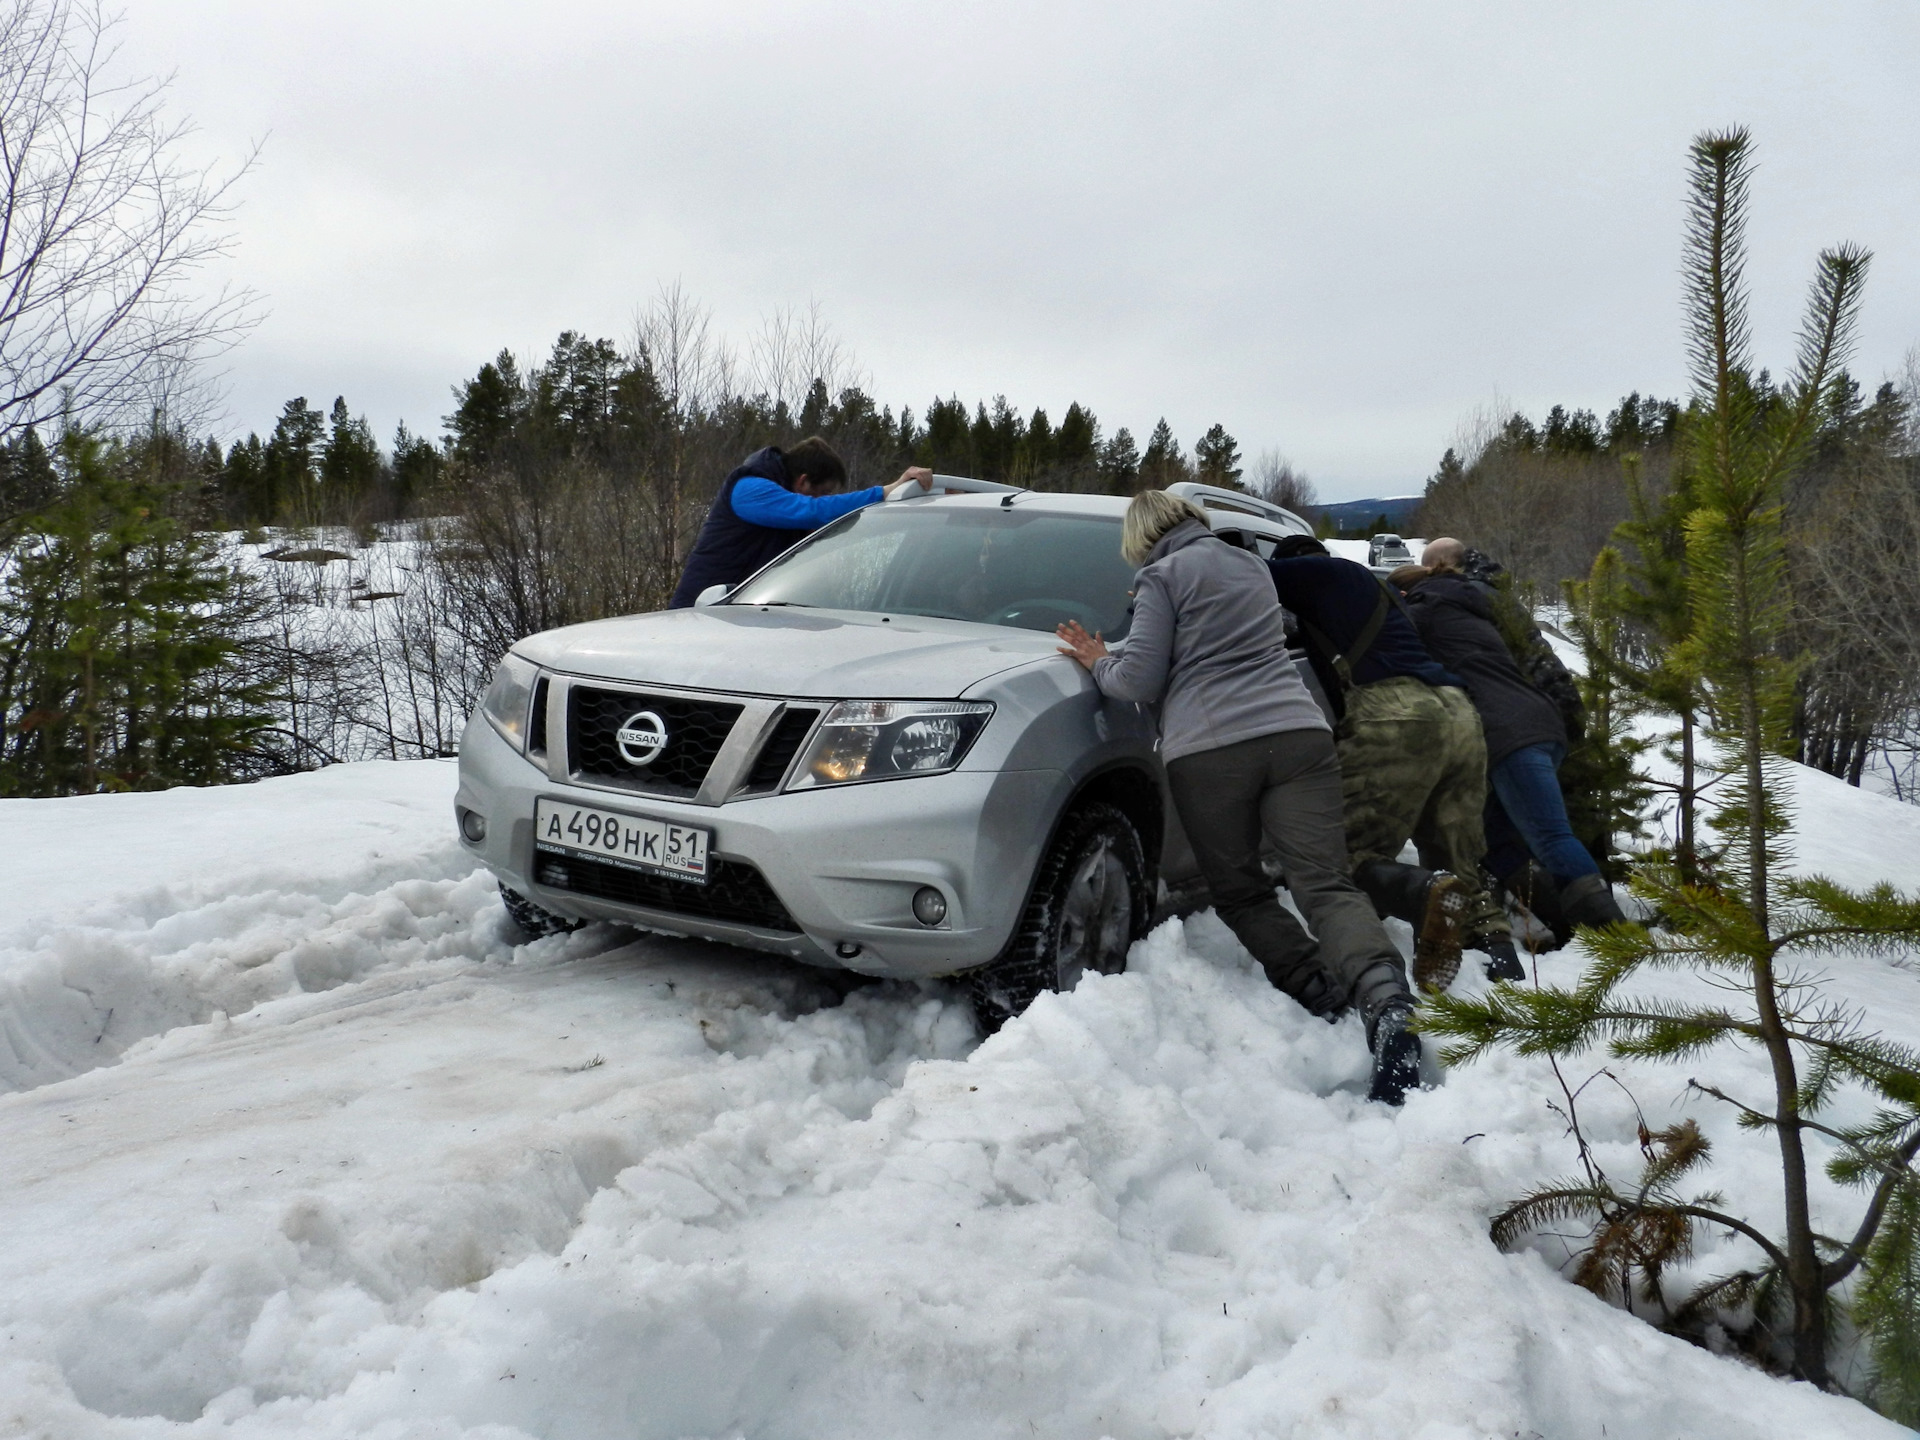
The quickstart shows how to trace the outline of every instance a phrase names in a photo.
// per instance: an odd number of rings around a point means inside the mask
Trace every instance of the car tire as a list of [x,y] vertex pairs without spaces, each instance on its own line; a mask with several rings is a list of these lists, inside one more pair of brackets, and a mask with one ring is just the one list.
[[551,935],[569,932],[580,928],[587,922],[568,919],[545,909],[521,894],[504,885],[499,885],[500,895],[510,921],[531,940]]
[[1148,931],[1153,899],[1141,838],[1130,819],[1113,805],[1096,802],[1074,808],[1062,822],[1038,870],[1014,936],[999,958],[964,977],[980,1028],[991,1034],[1047,990],[1070,990],[1088,969],[1111,974],[1124,970],[1129,946]]

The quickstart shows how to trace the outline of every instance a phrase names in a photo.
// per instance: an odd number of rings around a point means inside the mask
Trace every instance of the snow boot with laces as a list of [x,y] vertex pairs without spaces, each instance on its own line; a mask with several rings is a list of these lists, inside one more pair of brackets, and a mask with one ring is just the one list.
[[1372,1020],[1369,1037],[1373,1060],[1368,1099],[1396,1107],[1403,1104],[1407,1091],[1418,1087],[1421,1055],[1421,1041],[1411,1028],[1413,1005],[1410,997],[1398,996],[1386,1003]]

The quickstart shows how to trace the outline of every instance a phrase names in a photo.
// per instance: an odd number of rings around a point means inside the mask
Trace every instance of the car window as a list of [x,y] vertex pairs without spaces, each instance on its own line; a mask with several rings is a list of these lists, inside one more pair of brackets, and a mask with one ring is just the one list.
[[1264,559],[1271,559],[1277,542],[1271,537],[1237,528],[1215,530],[1216,535],[1234,545]]
[[1120,556],[1121,523],[1118,517],[1063,515],[1017,509],[869,506],[832,524],[794,548],[728,597],[728,604],[779,604],[949,618],[1048,632],[1070,618],[1114,641],[1124,635],[1130,620],[1130,591],[1134,570]]

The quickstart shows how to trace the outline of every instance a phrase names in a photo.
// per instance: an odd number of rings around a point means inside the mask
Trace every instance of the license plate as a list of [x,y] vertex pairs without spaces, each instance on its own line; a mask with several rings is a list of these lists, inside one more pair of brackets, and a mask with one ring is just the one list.
[[538,849],[583,856],[625,868],[666,875],[702,884],[707,882],[711,834],[710,830],[544,798],[536,800],[535,844]]

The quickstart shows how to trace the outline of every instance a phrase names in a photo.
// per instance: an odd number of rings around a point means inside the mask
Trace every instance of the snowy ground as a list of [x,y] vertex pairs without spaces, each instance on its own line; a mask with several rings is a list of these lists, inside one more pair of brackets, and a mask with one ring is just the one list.
[[[1358,1025],[1321,1026],[1274,994],[1212,916],[1163,927],[1135,950],[1130,971],[1043,1001],[983,1045],[965,1011],[937,990],[872,986],[845,1000],[810,973],[752,955],[600,928],[512,949],[492,886],[450,841],[451,763],[365,764],[230,790],[0,804],[11,878],[0,941],[0,1435],[511,1437],[1372,1437],[1903,1435],[1865,1410],[1668,1339],[1561,1280],[1552,1248],[1503,1256],[1485,1238],[1486,1217],[1524,1187],[1573,1167],[1544,1068],[1503,1058],[1447,1075],[1397,1113],[1365,1103]],[[1920,811],[1801,773],[1802,861],[1848,878],[1920,884]],[[1838,965],[1834,982],[1893,1033],[1920,1040],[1920,975],[1876,959]],[[1696,1105],[1720,1148],[1710,1181],[1770,1224],[1765,1144]],[[1604,1081],[1582,1103],[1606,1163],[1631,1174],[1633,1106]],[[1656,1124],[1673,1114],[1684,1072],[1614,1066]],[[1759,1064],[1731,1053],[1688,1072],[1758,1094]],[[1739,1245],[1707,1236],[1699,1274],[1742,1261]],[[1822,1189],[1823,1228],[1840,1229],[1858,1201]],[[1548,957],[1543,975],[1569,976],[1574,957]]]

